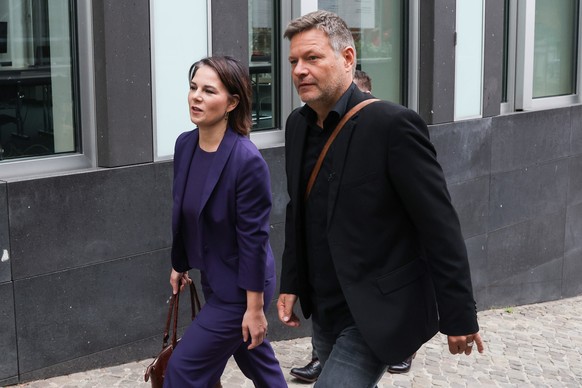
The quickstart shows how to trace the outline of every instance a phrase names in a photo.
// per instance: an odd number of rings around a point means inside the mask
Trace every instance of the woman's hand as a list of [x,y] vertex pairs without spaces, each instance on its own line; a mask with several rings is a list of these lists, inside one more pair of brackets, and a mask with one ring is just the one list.
[[178,292],[183,290],[186,284],[188,284],[192,283],[192,281],[187,272],[180,273],[172,269],[170,277],[170,283],[172,287],[173,294],[177,294]]
[[264,301],[263,300],[263,292],[255,292],[247,290],[247,309],[243,317],[242,324],[242,331],[243,341],[247,342],[250,336],[251,343],[248,347],[249,350],[254,349],[262,343],[267,335],[268,329],[268,323],[263,310]]

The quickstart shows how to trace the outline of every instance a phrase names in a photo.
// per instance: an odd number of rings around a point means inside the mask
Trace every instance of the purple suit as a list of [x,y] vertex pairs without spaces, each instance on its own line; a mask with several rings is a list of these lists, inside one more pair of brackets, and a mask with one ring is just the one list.
[[261,346],[249,351],[242,339],[241,328],[243,314],[246,310],[246,290],[264,292],[265,311],[274,295],[276,281],[273,256],[269,241],[269,218],[271,207],[271,193],[268,167],[254,144],[247,138],[228,128],[211,164],[200,200],[200,212],[197,222],[197,236],[193,239],[184,238],[182,205],[186,201],[194,199],[184,196],[188,177],[196,171],[191,171],[191,162],[198,143],[198,129],[181,134],[176,141],[174,161],[172,267],[179,272],[184,272],[193,267],[200,269],[206,303],[195,320],[186,332],[171,359],[166,376],[164,387],[211,387],[219,379],[230,356],[234,356],[243,373],[259,387],[286,387],[286,383],[269,342],[265,340]]

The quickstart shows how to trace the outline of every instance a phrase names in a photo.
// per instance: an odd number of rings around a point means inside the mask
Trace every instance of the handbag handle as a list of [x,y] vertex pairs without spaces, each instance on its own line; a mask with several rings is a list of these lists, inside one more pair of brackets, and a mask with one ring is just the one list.
[[334,129],[324,146],[310,175],[304,197],[305,201],[307,200],[323,163],[323,161],[332,143],[348,120],[361,109],[373,102],[379,101],[381,99],[373,98],[362,101],[350,109],[343,117]]
[[[177,343],[178,310],[179,308],[179,292],[175,294],[172,294],[169,304],[170,304],[165,326],[162,348],[163,350],[168,345],[170,326],[172,323],[172,332],[171,343],[174,348]],[[196,315],[196,311],[200,311],[201,305],[194,282],[190,282],[190,298],[192,310],[191,319],[194,320]]]

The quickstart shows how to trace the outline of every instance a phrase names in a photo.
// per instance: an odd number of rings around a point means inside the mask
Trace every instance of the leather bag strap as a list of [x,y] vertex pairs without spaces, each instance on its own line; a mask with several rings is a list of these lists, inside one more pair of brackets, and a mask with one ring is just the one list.
[[[176,294],[172,294],[169,304],[170,304],[165,327],[162,348],[163,350],[168,345],[168,341],[170,338],[170,325],[172,325],[172,330],[171,343],[174,348],[177,343],[178,312],[179,306],[179,297],[180,291]],[[201,310],[201,304],[193,281],[190,285],[190,299],[192,310],[190,319],[195,320],[196,312]]]
[[306,189],[304,199],[307,200],[312,189],[318,174],[322,166],[325,157],[332,143],[348,120],[355,114],[363,108],[368,105],[377,101],[381,100],[374,98],[362,101],[350,109],[343,117],[334,129],[329,138],[325,144],[322,150],[310,175]]

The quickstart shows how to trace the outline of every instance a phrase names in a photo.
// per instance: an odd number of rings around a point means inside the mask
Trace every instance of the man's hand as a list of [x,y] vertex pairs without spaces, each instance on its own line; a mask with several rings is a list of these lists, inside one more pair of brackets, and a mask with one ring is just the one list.
[[280,294],[277,302],[277,306],[279,318],[281,322],[288,326],[293,327],[300,327],[300,321],[298,317],[294,314],[293,309],[294,305],[297,300],[297,296],[292,294]]
[[477,349],[479,353],[484,353],[484,344],[482,338],[478,332],[476,333],[464,336],[448,336],[448,341],[449,351],[453,354],[460,354],[464,353],[469,356],[472,352],[472,350],[475,343],[477,345]]

